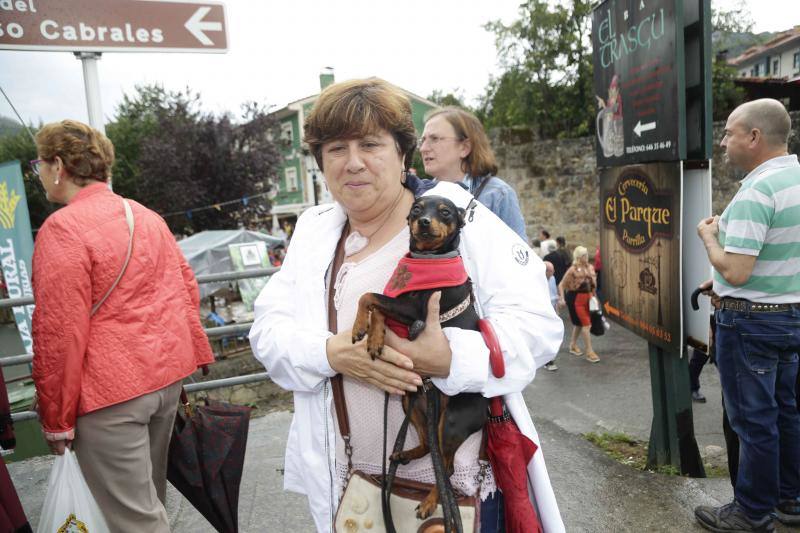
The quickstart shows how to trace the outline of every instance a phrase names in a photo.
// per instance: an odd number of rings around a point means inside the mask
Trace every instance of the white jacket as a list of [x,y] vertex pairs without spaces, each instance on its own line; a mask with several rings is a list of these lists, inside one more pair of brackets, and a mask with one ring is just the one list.
[[[329,380],[335,373],[329,365],[326,353],[327,325],[326,272],[331,263],[346,217],[338,203],[310,208],[299,218],[282,269],[271,278],[255,302],[255,320],[250,333],[250,341],[255,355],[264,365],[274,383],[294,393],[294,414],[286,448],[284,489],[306,494],[319,532],[331,532],[341,490],[335,471],[335,430],[332,412],[332,390]],[[540,446],[539,439],[521,392],[533,379],[536,369],[553,359],[563,339],[563,324],[551,306],[543,262],[521,239],[487,208],[476,202],[466,215],[467,223],[461,231],[460,252],[474,287],[481,314],[491,320],[502,347],[507,373],[500,380],[491,376],[488,351],[479,332],[450,328],[444,329],[453,354],[450,376],[433,380],[438,388],[449,395],[465,392],[480,392],[487,397],[503,395],[508,409],[522,432]],[[530,487],[545,533],[557,533],[564,529],[540,448],[528,466]],[[467,208],[473,196],[458,185],[442,182],[426,193],[449,197],[459,207]]]

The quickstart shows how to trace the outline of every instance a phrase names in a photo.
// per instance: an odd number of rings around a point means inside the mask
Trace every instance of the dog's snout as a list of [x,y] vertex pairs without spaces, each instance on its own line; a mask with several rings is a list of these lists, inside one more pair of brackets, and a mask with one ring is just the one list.
[[418,222],[420,226],[427,227],[425,228],[430,227],[431,223],[431,219],[428,217],[419,217]]

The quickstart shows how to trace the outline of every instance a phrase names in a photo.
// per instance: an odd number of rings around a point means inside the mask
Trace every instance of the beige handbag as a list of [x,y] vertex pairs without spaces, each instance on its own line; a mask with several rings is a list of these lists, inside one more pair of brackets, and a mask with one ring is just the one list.
[[[385,533],[381,502],[381,488],[379,479],[365,474],[355,470],[350,477],[337,511],[334,530],[338,533],[351,533],[367,531],[371,533]],[[441,504],[436,510],[428,519],[421,520],[416,517],[416,508],[429,492],[431,485],[396,479],[394,484],[390,501],[392,516],[397,533],[430,533],[443,531],[444,523]],[[479,525],[478,509],[475,497],[464,497],[458,499],[462,525],[466,533],[477,533]]]
[[[343,438],[348,459],[348,479],[335,517],[334,530],[338,533],[354,533],[359,532],[386,533],[382,508],[382,493],[380,477],[372,476],[353,469],[350,460],[352,453],[349,422],[343,387],[343,377],[339,374],[331,378],[335,408],[340,432]],[[396,533],[435,533],[443,531],[444,523],[441,501],[433,514],[425,520],[416,518],[416,508],[434,486],[430,484],[395,478],[389,502]],[[460,497],[457,501],[464,533],[477,533],[480,525],[477,497]],[[328,303],[329,330],[335,334],[338,328],[332,284],[343,260],[343,244],[347,229],[347,224],[339,241],[331,270]]]

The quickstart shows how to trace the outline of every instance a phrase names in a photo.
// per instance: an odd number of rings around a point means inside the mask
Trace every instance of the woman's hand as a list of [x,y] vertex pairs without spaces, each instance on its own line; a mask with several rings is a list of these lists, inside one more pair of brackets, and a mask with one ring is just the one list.
[[352,340],[352,334],[349,330],[345,330],[329,338],[326,345],[329,364],[336,372],[376,386],[380,389],[389,393],[403,395],[406,391],[411,392],[416,391],[418,386],[423,385],[419,374],[413,371],[414,365],[411,359],[388,346],[384,346],[382,354],[380,358],[373,360],[366,350],[366,338],[353,345]]
[[425,329],[413,342],[399,337],[387,328],[385,340],[386,345],[407,356],[413,363],[415,371],[420,375],[436,377],[445,377],[449,375],[452,355],[448,341],[442,330],[439,321],[441,292],[437,291],[431,297],[428,304],[428,310]]
[[65,453],[65,449],[70,446],[72,441],[64,439],[64,440],[51,441],[47,441],[48,446],[50,451],[52,455],[62,455]]
[[42,429],[44,438],[52,454],[57,455],[63,455],[66,448],[69,448],[75,437],[75,432],[74,428],[64,432],[49,432],[44,430],[44,428]]

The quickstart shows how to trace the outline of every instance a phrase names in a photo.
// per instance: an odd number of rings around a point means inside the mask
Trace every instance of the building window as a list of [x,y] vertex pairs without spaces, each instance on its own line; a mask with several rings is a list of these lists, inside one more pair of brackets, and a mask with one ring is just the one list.
[[774,59],[772,65],[772,69],[773,77],[777,77],[780,73],[780,59]]
[[293,128],[291,122],[285,122],[281,124],[281,133],[280,135],[283,146],[291,146],[293,142]]
[[754,65],[752,69],[751,70],[751,76],[754,77],[759,77],[761,74],[761,63]]
[[764,62],[765,68],[765,75],[768,76],[769,76],[770,72],[770,59],[768,55],[765,59],[765,64]]
[[793,68],[796,70],[800,70],[800,52],[795,52],[793,58]]
[[297,191],[298,187],[297,172],[296,168],[290,167],[285,169],[285,174],[286,192],[292,192]]

